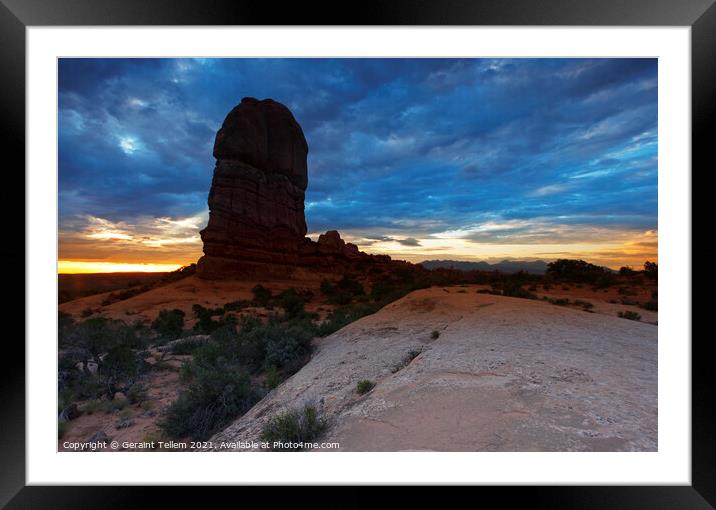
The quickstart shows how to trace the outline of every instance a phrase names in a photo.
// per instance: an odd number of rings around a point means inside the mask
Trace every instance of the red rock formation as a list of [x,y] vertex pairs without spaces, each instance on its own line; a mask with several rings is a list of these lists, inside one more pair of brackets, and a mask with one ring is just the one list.
[[208,225],[201,233],[205,255],[197,262],[197,276],[210,279],[226,279],[252,277],[290,277],[296,267],[307,267],[323,273],[341,274],[364,271],[369,267],[375,272],[388,270],[390,266],[407,264],[393,261],[386,255],[369,255],[359,251],[356,245],[343,241],[337,231],[333,230],[321,235],[316,243],[305,236],[307,231],[304,213],[304,194],[308,183],[307,168],[308,146],[300,126],[286,106],[269,99],[244,98],[227,116],[215,139],[214,155],[217,160],[208,201],[210,213]]
[[288,265],[297,264],[299,250],[303,244],[306,232],[304,212],[304,194],[307,184],[307,160],[308,146],[300,126],[286,107],[270,99],[260,101],[245,97],[227,116],[215,139],[214,154],[217,160],[208,201],[210,212],[208,225],[201,233],[205,256],[198,261],[198,275],[209,278],[227,277],[251,267],[252,263]]

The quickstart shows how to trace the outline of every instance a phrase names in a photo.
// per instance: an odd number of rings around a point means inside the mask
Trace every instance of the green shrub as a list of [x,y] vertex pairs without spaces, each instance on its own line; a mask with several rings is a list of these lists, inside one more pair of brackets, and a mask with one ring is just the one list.
[[265,372],[265,385],[268,390],[272,390],[278,386],[281,382],[281,375],[278,369],[274,366],[270,366]]
[[658,302],[655,300],[651,300],[647,302],[646,302],[642,305],[641,306],[645,309],[651,311],[658,311]]
[[272,417],[263,428],[261,435],[261,440],[269,443],[269,449],[276,451],[299,451],[305,448],[305,443],[313,442],[324,432],[327,427],[326,421],[320,417],[315,407],[311,405],[306,405],[300,409],[292,409]]
[[420,350],[410,350],[407,354],[399,363],[392,368],[391,373],[395,373],[409,365],[422,351]]
[[271,290],[266,288],[259,284],[252,289],[254,297],[254,302],[256,306],[265,307],[268,305],[272,298]]
[[348,276],[344,275],[341,280],[334,282],[327,280],[321,281],[321,292],[327,297],[327,302],[331,304],[346,305],[352,302],[354,298],[365,295],[365,291],[361,283],[355,279]]
[[360,395],[366,394],[374,388],[376,384],[372,381],[366,379],[358,381],[356,388],[356,392]]
[[161,310],[156,318],[152,323],[151,328],[155,330],[161,337],[168,339],[174,339],[179,337],[183,331],[185,314],[182,310],[176,309],[170,310]]
[[143,383],[136,382],[129,387],[126,393],[126,396],[130,404],[139,404],[147,399],[147,392],[146,388]]
[[260,395],[253,386],[246,370],[237,365],[220,365],[208,368],[200,365],[196,367],[193,379],[185,391],[181,392],[178,398],[167,410],[157,424],[169,437],[178,438],[190,437],[195,440],[205,440],[222,427],[251,408],[259,400]]
[[589,309],[595,308],[594,307],[593,303],[587,301],[581,300],[576,300],[572,303],[575,305],[580,306],[586,310],[591,310]]
[[211,334],[211,333],[224,325],[224,321],[216,321],[211,317],[223,314],[223,308],[210,309],[206,308],[199,304],[193,304],[192,310],[198,320],[194,326],[194,331],[200,334]]
[[432,340],[436,340],[437,339],[440,337],[440,332],[436,330],[433,330],[430,335],[430,337]]
[[339,307],[332,311],[328,316],[325,321],[320,324],[318,328],[318,334],[322,337],[326,336],[363,317],[374,313],[380,309],[381,305],[376,303],[362,303],[360,304],[350,305]]
[[549,303],[560,306],[564,306],[569,304],[570,300],[567,298],[549,298],[545,297],[545,298]]
[[289,288],[281,293],[278,298],[279,307],[283,308],[288,318],[295,318],[302,314],[305,310],[306,298],[302,296],[293,288]]
[[71,315],[58,310],[58,344],[61,348],[67,345],[70,336],[73,329],[75,325],[75,322]]
[[245,308],[252,306],[252,302],[248,300],[239,300],[230,302],[224,304],[223,308],[224,312],[233,311],[239,311]]
[[630,320],[639,321],[641,320],[641,316],[637,313],[632,311],[621,311],[617,313],[620,318],[624,318]]
[[59,421],[58,424],[58,439],[61,439],[66,433],[69,428],[69,422],[65,421]]

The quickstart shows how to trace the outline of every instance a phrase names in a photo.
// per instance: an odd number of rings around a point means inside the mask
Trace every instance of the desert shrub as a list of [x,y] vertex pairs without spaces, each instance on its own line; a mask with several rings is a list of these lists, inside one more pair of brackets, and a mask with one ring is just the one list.
[[179,309],[165,310],[160,311],[156,319],[152,323],[151,328],[157,332],[162,337],[168,339],[174,339],[179,337],[183,331],[185,312]]
[[215,321],[212,317],[219,315],[223,315],[225,309],[221,308],[210,309],[212,308],[206,308],[199,304],[193,304],[192,310],[198,320],[194,326],[194,331],[201,334],[210,334],[214,331],[225,325],[226,321],[234,320],[231,317],[224,320]]
[[348,324],[365,316],[373,314],[381,308],[380,304],[372,303],[360,303],[362,304],[349,305],[338,307],[329,314],[325,321],[320,324],[318,328],[318,335],[324,337],[342,328]]
[[303,365],[303,359],[310,353],[311,347],[311,343],[313,336],[312,332],[306,330],[298,326],[292,325],[285,327],[281,325],[269,325],[264,332],[266,344],[266,355],[264,361],[264,365],[275,366],[283,369],[292,374]]
[[120,411],[125,409],[129,405],[129,401],[127,397],[123,396],[116,395],[111,401],[108,401],[108,407],[109,411]]
[[374,388],[376,384],[372,381],[365,379],[358,381],[356,388],[356,393],[360,395],[366,394]]
[[436,330],[433,330],[430,335],[430,337],[432,340],[436,340],[437,339],[440,337],[440,332]]
[[69,427],[69,422],[65,421],[58,421],[58,439],[61,439],[66,433]]
[[281,374],[275,366],[271,366],[266,369],[265,374],[265,386],[267,390],[271,390],[277,387],[281,383],[282,379]]
[[67,341],[75,325],[75,322],[71,315],[68,314],[58,310],[58,345],[63,348],[67,343]]
[[588,310],[594,308],[594,307],[593,303],[587,301],[581,300],[576,300],[572,303],[575,305],[580,306],[586,310]]
[[113,409],[111,400],[94,399],[85,403],[82,407],[82,413],[90,415],[97,413],[103,413],[107,414],[111,413]]
[[283,308],[286,314],[290,318],[297,317],[305,311],[306,298],[302,296],[293,288],[289,288],[281,293],[278,298],[278,303],[281,308]]
[[324,279],[321,283],[321,292],[327,297],[327,302],[331,304],[346,305],[352,302],[354,298],[365,295],[365,291],[361,283],[355,279],[345,275],[341,279],[336,282],[332,282]]
[[147,390],[144,384],[136,382],[129,387],[126,392],[126,396],[130,404],[138,404],[144,402],[147,398]]
[[658,302],[655,300],[651,300],[641,305],[644,309],[651,311],[658,311]]
[[211,341],[196,349],[192,360],[184,371],[187,376],[192,372],[191,364],[207,367],[215,366],[222,361],[243,366],[251,373],[256,373],[272,366],[291,373],[301,366],[311,350],[311,341],[314,335],[314,330],[297,321],[284,321],[274,318],[264,324],[257,320],[244,320],[238,332],[234,326],[228,326],[218,329],[212,334]]
[[619,270],[619,274],[622,276],[631,276],[635,274],[636,273],[631,267],[627,266],[622,266]]
[[598,279],[607,275],[611,275],[611,272],[606,268],[589,263],[583,260],[563,259],[559,259],[548,264],[546,271],[547,276],[557,281],[581,282],[586,283],[596,283]]
[[634,296],[638,293],[633,290],[626,287],[619,287],[617,292],[621,295],[630,296]]
[[420,350],[410,350],[406,355],[401,361],[392,368],[391,373],[395,373],[409,365],[422,351]]
[[626,318],[624,319],[639,321],[641,320],[641,316],[637,313],[632,311],[622,311],[618,312],[618,316],[621,318]]
[[613,274],[609,273],[605,273],[596,277],[592,283],[595,290],[599,290],[606,289],[612,286],[616,283],[616,279]]
[[371,299],[382,306],[401,298],[412,291],[430,287],[430,282],[420,279],[405,278],[407,279],[397,280],[388,279],[376,282],[371,289]]
[[244,368],[238,365],[220,364],[212,367],[197,366],[192,382],[188,386],[171,405],[159,420],[158,425],[169,437],[178,438],[190,437],[195,440],[205,440],[222,427],[251,408],[260,397]]
[[80,314],[81,318],[86,318],[91,316],[94,312],[90,307],[83,309]]
[[167,439],[164,434],[160,431],[155,430],[150,432],[146,433],[142,439],[143,442],[152,444],[151,449],[156,449],[159,447],[158,443],[163,442]]
[[499,275],[495,281],[491,283],[493,294],[529,299],[538,299],[537,295],[530,291],[523,288],[534,277],[523,271],[519,271],[519,272],[507,275]]
[[291,409],[273,417],[264,425],[261,435],[261,440],[268,442],[270,450],[291,451],[300,451],[305,447],[303,443],[312,442],[322,434],[327,426],[326,421],[320,416],[315,406],[307,405],[300,409]]
[[549,298],[545,297],[545,301],[546,300],[550,303],[555,305],[562,306],[568,305],[570,302],[570,300],[566,298]]
[[115,424],[115,429],[121,429],[131,427],[135,423],[132,417],[132,413],[129,409],[125,409],[120,413],[119,413],[117,422]]
[[266,307],[272,299],[272,295],[271,290],[266,288],[259,284],[252,289],[254,297],[254,302],[256,306]]
[[252,302],[248,300],[239,300],[230,302],[224,304],[223,308],[224,312],[233,311],[239,311],[245,308],[252,306]]
[[[63,334],[64,353],[58,358],[58,390],[66,394],[70,400],[79,400],[96,398],[104,393],[110,396],[121,386],[129,386],[134,383],[145,368],[143,359],[139,353],[147,346],[147,339],[140,331],[122,322],[99,317],[95,317],[69,326]],[[88,365],[88,361],[96,364],[96,370],[94,374],[86,370],[80,371],[76,367],[79,362]]]

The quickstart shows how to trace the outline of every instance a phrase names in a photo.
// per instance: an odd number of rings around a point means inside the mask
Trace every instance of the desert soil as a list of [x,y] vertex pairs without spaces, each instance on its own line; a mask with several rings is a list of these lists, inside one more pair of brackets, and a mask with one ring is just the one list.
[[[128,405],[124,410],[111,412],[97,411],[91,414],[85,412],[78,417],[68,422],[68,428],[62,438],[58,440],[58,451],[67,451],[63,445],[67,443],[88,441],[96,432],[104,432],[109,440],[114,440],[121,444],[155,440],[163,437],[157,423],[162,412],[176,400],[180,386],[179,379],[179,370],[183,361],[190,356],[167,355],[163,360],[161,368],[156,368],[149,373],[144,381],[147,389],[147,398],[143,407],[139,405]],[[118,428],[124,412],[131,420],[131,426]],[[100,451],[115,451],[126,450],[147,451],[141,448],[123,448],[115,450],[108,447]],[[79,402],[79,408],[83,409],[85,402]]]
[[[155,288],[128,299],[120,301],[105,306],[101,304],[111,292],[102,293],[77,299],[59,305],[59,310],[69,314],[76,319],[82,318],[83,311],[92,310],[90,317],[104,317],[121,320],[130,323],[138,320],[147,324],[155,319],[162,309],[180,309],[186,313],[186,327],[192,327],[195,321],[192,306],[197,303],[207,308],[215,308],[236,300],[253,299],[252,289],[258,284],[262,284],[276,294],[291,287],[298,289],[307,289],[318,295],[323,274],[306,272],[305,276],[299,273],[293,280],[279,281],[271,281],[269,285],[264,281],[234,281],[206,280],[191,276],[175,282]],[[324,311],[315,298],[306,308],[310,311]],[[247,310],[259,316],[266,310]]]
[[[313,402],[331,425],[320,441],[339,442],[343,451],[657,451],[657,327],[653,324],[614,317],[615,309],[630,309],[622,305],[611,305],[592,296],[597,314],[540,301],[476,293],[480,286],[438,287],[417,291],[317,342],[311,361],[234,423],[211,439],[220,451],[222,441],[258,441],[264,424],[276,413]],[[375,388],[362,397],[355,392],[357,382],[364,379],[376,382]],[[656,313],[635,308],[647,321],[656,323]],[[439,338],[433,339],[432,331],[439,331]]]

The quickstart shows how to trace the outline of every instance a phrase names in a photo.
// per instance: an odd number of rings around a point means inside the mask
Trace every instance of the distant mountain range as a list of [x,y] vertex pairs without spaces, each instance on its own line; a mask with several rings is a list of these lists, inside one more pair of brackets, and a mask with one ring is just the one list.
[[473,270],[488,271],[499,271],[505,273],[514,273],[520,271],[536,274],[544,274],[547,267],[547,262],[540,260],[530,261],[505,260],[493,264],[483,261],[474,262],[470,261],[444,260],[429,260],[419,263],[424,267],[428,269],[443,268],[450,268],[467,271]]

